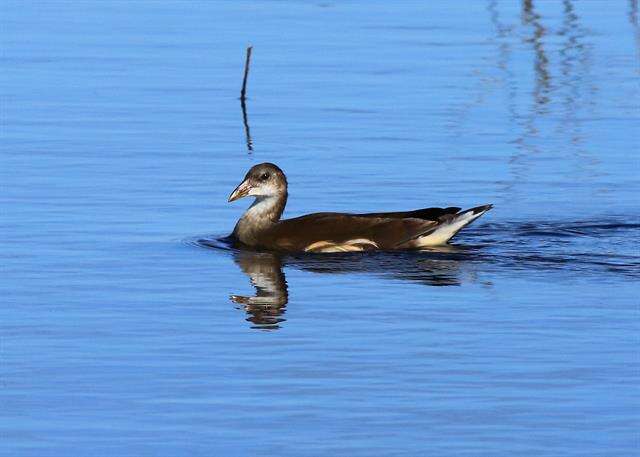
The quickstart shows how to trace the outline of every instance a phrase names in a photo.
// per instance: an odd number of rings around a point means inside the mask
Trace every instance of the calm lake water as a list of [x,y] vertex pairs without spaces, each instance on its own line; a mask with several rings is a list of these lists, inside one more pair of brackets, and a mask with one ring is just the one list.
[[[2,145],[1,149],[2,303],[0,310],[0,453],[7,456],[629,456],[640,453],[640,191],[639,26],[637,1],[324,2],[130,2],[107,0],[75,2],[4,1],[0,4]],[[495,208],[462,233],[451,248],[421,253],[279,257],[231,250],[216,239],[229,233],[248,202],[225,202],[250,165],[273,161],[287,172],[290,184],[289,217],[316,211],[392,211],[434,206],[495,204]],[[248,140],[238,99],[246,44],[254,45],[247,104]]]

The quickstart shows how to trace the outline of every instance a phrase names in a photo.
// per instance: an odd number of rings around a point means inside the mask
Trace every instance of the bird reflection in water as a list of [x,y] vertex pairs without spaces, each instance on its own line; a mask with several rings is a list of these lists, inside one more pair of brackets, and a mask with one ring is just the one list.
[[[461,284],[461,267],[465,259],[469,259],[468,253],[469,247],[445,246],[426,251],[414,252],[397,252],[282,255],[276,253],[241,250],[233,250],[234,261],[248,277],[251,284],[255,289],[255,295],[250,296],[233,294],[229,298],[248,314],[247,321],[253,324],[252,329],[277,330],[285,320],[284,316],[288,300],[288,287],[283,268],[295,268],[306,271],[333,274],[368,273],[389,279],[415,282],[431,286],[457,286]],[[479,255],[475,252],[474,259]]]
[[256,294],[252,296],[234,295],[230,296],[231,301],[242,306],[248,315],[247,321],[254,324],[254,328],[269,329],[277,329],[285,319],[281,317],[285,312],[288,299],[288,289],[280,257],[273,253],[264,252],[236,251],[234,255],[234,261],[249,278],[250,282],[256,289]]

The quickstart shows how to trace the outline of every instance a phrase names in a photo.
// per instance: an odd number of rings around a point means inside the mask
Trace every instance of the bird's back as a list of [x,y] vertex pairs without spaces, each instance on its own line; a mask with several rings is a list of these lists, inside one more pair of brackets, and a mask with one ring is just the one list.
[[294,251],[319,252],[334,252],[372,250],[380,249],[385,250],[396,249],[405,241],[437,225],[436,221],[411,217],[403,217],[397,213],[383,214],[314,213],[304,216],[283,220],[274,225],[265,235],[264,243],[266,248]]

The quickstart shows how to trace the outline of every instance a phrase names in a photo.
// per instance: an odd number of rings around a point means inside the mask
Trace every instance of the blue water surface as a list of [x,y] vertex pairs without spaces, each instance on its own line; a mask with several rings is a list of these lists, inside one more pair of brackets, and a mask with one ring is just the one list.
[[[638,1],[309,2],[55,1],[5,1],[0,3],[1,190],[0,453],[7,456],[632,456],[640,452],[640,286],[640,110]],[[495,208],[459,235],[452,247],[417,253],[290,256],[236,251],[217,239],[229,233],[248,202],[225,202],[250,165],[272,161],[285,169],[291,188],[286,217],[317,211],[392,211],[434,206],[473,206],[492,202]],[[244,123],[239,97],[246,45],[254,45]]]

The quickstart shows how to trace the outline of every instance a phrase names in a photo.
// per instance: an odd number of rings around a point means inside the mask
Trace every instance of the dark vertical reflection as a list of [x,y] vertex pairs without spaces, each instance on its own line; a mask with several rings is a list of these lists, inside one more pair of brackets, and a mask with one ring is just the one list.
[[[518,183],[526,181],[529,175],[529,158],[540,153],[541,144],[548,140],[550,135],[556,135],[566,141],[566,145],[557,152],[572,155],[577,159],[576,166],[590,177],[597,175],[596,166],[599,162],[586,149],[585,133],[582,120],[593,105],[597,88],[592,77],[592,46],[589,42],[589,31],[582,26],[573,0],[562,0],[561,21],[559,27],[547,27],[533,0],[521,0],[521,25],[505,22],[500,16],[498,0],[489,0],[486,7],[494,32],[494,41],[497,45],[495,60],[495,66],[501,76],[505,92],[506,108],[510,122],[510,130],[516,137],[511,141],[516,147],[509,160],[512,178],[504,183],[503,191],[513,191]],[[518,87],[518,61],[529,56],[517,52],[519,39],[532,49],[533,88],[528,94],[522,94],[522,86]],[[531,103],[527,106],[522,104],[523,95],[530,96]]]
[[512,191],[516,183],[523,181],[527,174],[526,161],[526,155],[530,152],[535,152],[535,146],[530,143],[527,132],[531,132],[531,128],[527,129],[522,117],[518,110],[518,89],[517,76],[512,68],[513,50],[515,38],[514,33],[515,26],[507,24],[501,20],[497,0],[488,1],[487,8],[495,34],[495,41],[498,45],[496,65],[502,76],[504,86],[506,90],[506,106],[510,123],[510,131],[514,132],[515,136],[511,142],[517,146],[509,159],[509,165],[514,179],[504,183],[503,191],[507,192]]
[[[523,134],[515,141],[521,149],[521,154],[527,155],[540,153],[536,140],[540,133],[537,126],[537,121],[539,116],[546,114],[546,106],[549,101],[549,95],[551,86],[550,82],[551,80],[548,67],[549,63],[543,44],[542,40],[546,33],[546,31],[541,22],[541,16],[537,14],[534,7],[533,0],[523,0],[522,7],[522,18],[523,24],[532,27],[532,35],[523,41],[533,46],[534,54],[534,74],[533,105],[531,110],[526,117],[523,124]],[[518,158],[514,155],[512,162]]]
[[581,26],[579,17],[575,9],[574,0],[563,0],[562,24],[558,34],[562,39],[559,52],[560,56],[559,71],[559,91],[562,110],[558,127],[559,133],[565,136],[570,146],[566,149],[579,157],[578,166],[586,170],[589,175],[595,175],[593,166],[599,163],[585,148],[584,132],[582,126],[581,113],[593,103],[596,89],[592,82],[591,73],[591,47],[586,41],[587,31]]
[[582,142],[582,137],[576,114],[578,108],[577,104],[580,97],[580,83],[582,78],[580,75],[580,70],[576,68],[581,60],[579,56],[585,48],[580,41],[580,33],[579,20],[572,1],[568,0],[563,0],[563,20],[559,35],[564,37],[563,43],[560,52],[560,73],[562,80],[562,88],[564,93],[563,102],[563,107],[562,126],[564,131],[570,138],[572,144],[577,145]]
[[247,112],[246,100],[243,98],[241,98],[241,107],[244,127],[246,140],[246,146],[250,154],[253,150],[253,141],[251,136],[250,129]]
[[535,10],[533,0],[523,0],[523,24],[532,26],[533,31],[533,35],[524,41],[532,44],[535,53],[534,66],[535,75],[534,98],[536,105],[536,110],[540,112],[544,112],[544,107],[549,101],[549,93],[551,89],[551,79],[549,71],[549,61],[543,45],[543,39],[546,34],[546,29],[542,24],[540,15]]

